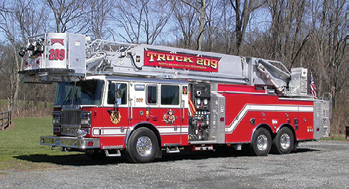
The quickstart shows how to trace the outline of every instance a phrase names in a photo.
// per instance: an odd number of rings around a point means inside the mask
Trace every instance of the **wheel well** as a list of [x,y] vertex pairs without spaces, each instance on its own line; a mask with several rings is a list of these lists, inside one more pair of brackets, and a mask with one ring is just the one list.
[[148,128],[149,129],[153,131],[157,138],[159,146],[160,149],[161,147],[161,139],[159,131],[151,124],[147,123],[142,123],[140,124],[139,124],[134,127],[133,128],[131,132],[127,135],[126,141],[126,145],[127,145],[129,137],[134,131],[142,127]]
[[268,124],[261,124],[259,125],[254,129],[252,134],[251,137],[250,141],[252,141],[254,135],[257,129],[258,130],[259,128],[263,128],[267,129],[270,134],[272,138],[272,140],[275,136],[273,135],[275,135]]

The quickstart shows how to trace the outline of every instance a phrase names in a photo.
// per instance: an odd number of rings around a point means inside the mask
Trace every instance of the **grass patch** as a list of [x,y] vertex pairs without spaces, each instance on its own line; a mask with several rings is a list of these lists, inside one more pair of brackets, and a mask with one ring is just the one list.
[[7,110],[7,108],[8,104],[6,103],[8,103],[7,100],[1,99],[0,100],[0,110]]
[[79,154],[81,153],[61,152],[57,147],[57,150],[50,150],[50,147],[40,145],[40,136],[52,135],[52,118],[49,117],[45,118],[17,118],[13,119],[14,127],[1,131],[0,132],[0,170],[4,170],[9,169],[17,171],[33,170],[38,170],[58,166],[49,161],[45,161],[45,158],[53,158],[59,159],[62,157],[69,155]]
[[325,138],[321,138],[321,140],[326,141],[333,141],[331,140],[336,141],[344,141],[346,140],[345,135],[346,134],[333,134],[329,137]]

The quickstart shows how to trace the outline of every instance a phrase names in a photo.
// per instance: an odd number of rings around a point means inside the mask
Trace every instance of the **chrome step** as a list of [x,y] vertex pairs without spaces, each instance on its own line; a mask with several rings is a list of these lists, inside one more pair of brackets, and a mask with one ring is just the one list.
[[[120,157],[121,155],[121,154],[120,150],[105,150],[104,149],[106,157]],[[110,151],[112,152],[111,154],[109,151]],[[117,152],[115,153],[113,153],[113,152]]]
[[167,147],[166,150],[167,153],[179,153],[180,151],[178,147]]

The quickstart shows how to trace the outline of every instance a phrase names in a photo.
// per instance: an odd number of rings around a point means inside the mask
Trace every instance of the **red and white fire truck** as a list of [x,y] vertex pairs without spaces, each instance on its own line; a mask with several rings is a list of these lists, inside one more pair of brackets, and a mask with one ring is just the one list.
[[308,94],[308,72],[306,68],[292,68],[290,72],[281,62],[259,58],[235,56],[231,55],[144,44],[132,44],[107,41],[98,39],[93,41],[84,35],[61,33],[50,33],[30,38],[26,47],[22,49],[21,55],[27,57],[24,67],[20,74],[25,82],[57,83],[53,114],[53,136],[41,136],[41,144],[71,150],[80,150],[91,156],[96,156],[102,152],[107,156],[120,156],[124,154],[132,162],[150,162],[162,156],[162,151],[169,153],[176,153],[183,149],[196,151],[213,150],[218,146],[227,146],[239,150],[246,145],[255,155],[262,156],[266,155],[272,150],[277,153],[286,154],[296,149],[299,142],[314,140],[329,135],[330,102],[332,98],[328,95],[320,101]]

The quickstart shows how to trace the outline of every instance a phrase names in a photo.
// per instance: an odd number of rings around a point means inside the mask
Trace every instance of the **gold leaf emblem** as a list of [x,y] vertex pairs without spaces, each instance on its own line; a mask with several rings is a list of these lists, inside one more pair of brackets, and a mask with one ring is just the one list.
[[117,111],[111,111],[110,116],[111,122],[114,124],[118,124],[121,120],[121,116],[119,112]]

